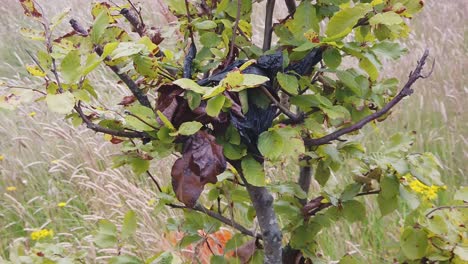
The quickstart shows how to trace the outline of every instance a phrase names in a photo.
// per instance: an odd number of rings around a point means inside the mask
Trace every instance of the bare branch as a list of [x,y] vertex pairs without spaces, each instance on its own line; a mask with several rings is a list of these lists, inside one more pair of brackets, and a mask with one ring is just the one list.
[[272,103],[280,109],[280,111],[290,118],[292,120],[297,123],[297,121],[302,120],[303,118],[303,116],[294,114],[287,108],[283,105],[270,93],[266,87],[262,86],[260,86],[260,88],[265,95],[269,98]]
[[267,51],[271,48],[272,32],[273,34],[272,27],[273,14],[274,10],[275,0],[267,0],[266,9],[265,23],[264,34],[263,51]]
[[[305,193],[308,194],[311,182],[312,174],[312,168],[309,159],[305,159],[304,161],[308,163],[304,166],[300,166],[300,173],[298,181],[298,184]],[[307,198],[303,199],[299,199],[300,203],[304,206],[307,202]]]
[[94,123],[84,114],[82,109],[81,106],[81,102],[79,101],[77,105],[76,104],[74,108],[75,110],[86,125],[88,128],[96,132],[99,132],[119,137],[132,138],[139,138],[143,139],[147,138],[151,138],[147,133],[135,131],[123,131],[115,130],[100,126],[100,125]]
[[337,139],[342,136],[360,129],[368,123],[379,118],[384,115],[404,98],[412,94],[414,90],[410,88],[418,79],[428,77],[421,74],[421,72],[429,54],[429,50],[426,50],[421,58],[418,63],[414,71],[410,73],[409,78],[407,82],[399,93],[386,105],[381,109],[374,113],[362,119],[358,122],[352,125],[338,130],[332,133],[320,138],[312,139],[308,138],[304,139],[305,146],[316,146],[326,144],[332,141]]
[[207,215],[220,221],[225,224],[230,226],[236,229],[242,233],[242,234],[250,236],[255,238],[262,239],[262,235],[258,234],[256,234],[250,230],[246,228],[240,224],[232,220],[227,218],[222,215],[217,213],[217,212],[210,210],[198,204],[192,209],[206,214],[208,214]]

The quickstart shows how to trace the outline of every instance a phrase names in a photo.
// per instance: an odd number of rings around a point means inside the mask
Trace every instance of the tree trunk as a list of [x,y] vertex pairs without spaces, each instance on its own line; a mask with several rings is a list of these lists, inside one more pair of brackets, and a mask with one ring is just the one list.
[[273,207],[273,198],[272,196],[265,187],[258,187],[247,184],[247,190],[253,203],[263,239],[265,255],[264,264],[278,264],[282,263],[282,236]]

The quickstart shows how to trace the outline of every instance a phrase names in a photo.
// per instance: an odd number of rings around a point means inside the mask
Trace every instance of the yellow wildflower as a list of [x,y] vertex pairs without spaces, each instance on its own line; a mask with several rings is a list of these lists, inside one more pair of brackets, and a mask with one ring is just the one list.
[[17,190],[18,189],[14,186],[9,186],[5,189],[8,191],[12,192]]
[[65,202],[61,202],[56,205],[59,207],[64,207],[68,204]]
[[417,179],[413,178],[414,179],[409,180],[409,187],[415,192],[419,194],[424,198],[427,200],[433,200],[437,198],[438,192],[441,189],[447,188],[444,186],[440,186],[431,185],[433,186],[428,186],[424,184]]
[[4,160],[4,156],[2,155],[0,155],[0,161]]
[[28,115],[31,117],[34,117],[37,113],[33,111],[34,112],[30,112]]
[[54,230],[42,229],[41,230],[35,231],[31,233],[31,239],[34,240],[39,240],[44,239],[49,237],[52,238],[54,234],[53,231]]

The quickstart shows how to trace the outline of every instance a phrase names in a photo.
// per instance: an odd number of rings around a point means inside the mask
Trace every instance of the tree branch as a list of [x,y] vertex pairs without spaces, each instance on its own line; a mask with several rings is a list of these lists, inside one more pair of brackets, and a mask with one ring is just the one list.
[[[121,73],[119,67],[115,66],[108,65],[108,66],[126,85],[137,99],[141,105],[145,106],[152,109],[151,104],[148,99],[148,98],[142,91],[136,83],[131,77],[124,73]],[[70,22],[71,25],[74,30],[80,33],[79,31],[83,31],[83,27],[74,19],[71,19]],[[103,52],[103,48],[100,46],[96,46],[95,51],[99,56],[102,56]],[[109,58],[105,58],[106,61]],[[80,34],[85,33],[84,31]]]
[[287,108],[283,105],[269,92],[267,88],[262,85],[260,88],[265,95],[269,98],[272,103],[280,109],[280,111],[290,118],[290,120],[297,123],[298,121],[302,121],[303,120],[303,116],[301,115],[297,115],[293,113]]
[[272,32],[273,34],[272,27],[273,14],[274,10],[275,0],[267,0],[266,9],[265,23],[264,34],[263,51],[267,51],[271,48]]
[[218,220],[225,224],[230,226],[236,229],[242,233],[242,234],[250,236],[255,238],[262,239],[262,235],[258,234],[256,234],[250,230],[246,228],[240,224],[236,222],[231,219],[227,218],[220,214],[202,206],[198,204],[193,208],[191,208],[191,209],[204,213],[209,216]]
[[[329,207],[333,204],[329,202],[325,203],[321,203],[324,198],[323,196],[318,196],[310,201],[302,208],[302,212],[305,217],[307,218],[313,216],[320,211]],[[356,197],[358,196],[362,196],[378,194],[380,193],[380,190],[376,190],[378,191],[373,191],[361,193],[357,194]]]
[[304,139],[304,144],[307,146],[316,146],[326,144],[331,141],[335,140],[344,135],[355,131],[360,129],[368,123],[384,115],[392,108],[396,105],[404,98],[412,94],[414,90],[410,88],[418,79],[423,78],[427,78],[432,72],[432,68],[428,75],[424,76],[421,72],[426,62],[429,52],[430,51],[426,50],[419,61],[414,71],[410,73],[409,78],[407,82],[399,93],[386,105],[381,109],[370,115],[362,119],[358,122],[348,127],[343,128],[336,131],[332,133],[320,138],[312,139],[308,138]]
[[119,137],[132,138],[139,138],[143,139],[147,138],[151,138],[148,134],[144,132],[132,131],[120,131],[107,128],[94,123],[84,114],[82,109],[81,107],[81,103],[79,100],[78,104],[74,107],[75,110],[81,118],[88,128],[96,132],[99,132]]
[[[306,160],[304,160],[308,163],[304,166],[300,166],[300,173],[298,181],[298,184],[305,193],[308,194],[310,188],[312,173],[312,168],[309,160],[307,158]],[[302,205],[305,206],[307,202],[307,198],[299,200]]]

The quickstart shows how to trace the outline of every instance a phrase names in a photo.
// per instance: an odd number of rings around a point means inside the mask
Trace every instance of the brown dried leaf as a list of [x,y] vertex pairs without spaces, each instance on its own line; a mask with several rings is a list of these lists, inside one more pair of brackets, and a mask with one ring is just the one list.
[[123,97],[122,101],[117,105],[120,105],[127,106],[131,104],[136,101],[136,97],[132,95],[128,96]]
[[235,250],[235,256],[239,258],[241,262],[241,263],[245,264],[249,262],[255,252],[256,246],[256,241],[257,240],[253,239]]
[[215,138],[205,131],[199,131],[188,139],[185,143],[183,156],[174,163],[171,174],[173,188],[179,201],[190,207],[195,206],[197,200],[203,190],[205,184],[217,182],[217,176],[226,169],[226,161],[224,157],[222,147],[216,143]]
[[38,18],[42,17],[42,14],[37,10],[35,6],[34,1],[30,0],[19,0],[24,10],[24,14],[25,12],[26,16],[30,16]]

